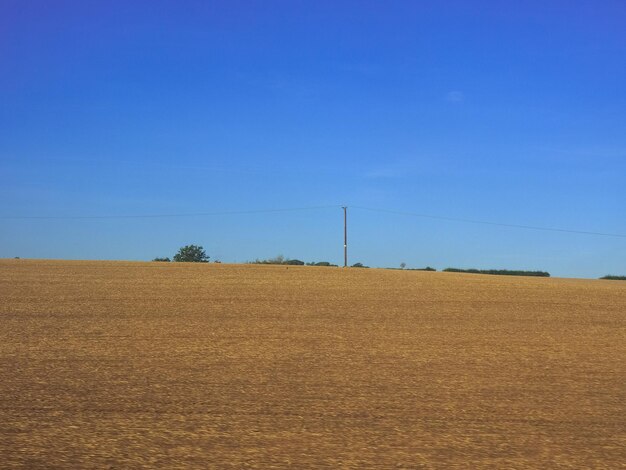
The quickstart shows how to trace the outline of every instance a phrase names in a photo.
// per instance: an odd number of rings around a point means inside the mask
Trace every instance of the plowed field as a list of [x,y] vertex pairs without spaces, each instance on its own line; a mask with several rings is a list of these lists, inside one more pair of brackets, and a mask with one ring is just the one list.
[[385,270],[210,264],[0,260],[0,468],[209,468],[276,467],[311,468],[626,468],[626,282],[511,277]]

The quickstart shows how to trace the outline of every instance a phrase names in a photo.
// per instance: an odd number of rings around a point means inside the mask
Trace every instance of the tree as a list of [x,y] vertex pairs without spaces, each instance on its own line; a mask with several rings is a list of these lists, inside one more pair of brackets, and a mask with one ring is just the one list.
[[171,261],[169,257],[158,257],[153,259],[154,262],[169,262]]
[[209,256],[207,256],[202,246],[191,245],[187,245],[179,249],[178,253],[174,255],[173,260],[175,262],[209,262]]
[[284,264],[285,260],[285,258],[283,255],[279,254],[273,258],[269,258],[267,261],[267,264],[280,264],[278,265]]
[[400,268],[403,269],[405,269],[406,265],[406,263],[405,262],[401,262],[400,264]]

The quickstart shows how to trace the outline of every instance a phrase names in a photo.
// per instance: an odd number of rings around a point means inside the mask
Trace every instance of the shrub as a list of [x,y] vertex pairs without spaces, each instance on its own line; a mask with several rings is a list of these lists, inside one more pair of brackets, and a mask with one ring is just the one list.
[[263,260],[258,258],[253,261],[248,261],[248,264],[259,264],[280,265],[302,265],[306,264],[302,261],[297,259],[288,259],[281,255],[276,256],[276,257]]
[[364,266],[362,263],[358,262],[354,264],[350,267],[355,268],[368,268],[368,266]]
[[285,260],[282,264],[289,265],[303,265],[305,264],[303,261],[295,259],[287,259],[289,260]]
[[263,261],[263,264],[284,264],[285,261],[285,257],[282,255],[277,255],[276,257],[268,259]]
[[467,273],[481,274],[498,275],[528,276],[543,277],[550,277],[549,272],[539,271],[508,270],[488,270],[468,269],[448,268],[443,270],[444,272]]
[[626,276],[608,275],[602,277],[599,279],[608,280],[626,280]]
[[169,257],[158,257],[151,260],[154,262],[169,262],[171,261]]

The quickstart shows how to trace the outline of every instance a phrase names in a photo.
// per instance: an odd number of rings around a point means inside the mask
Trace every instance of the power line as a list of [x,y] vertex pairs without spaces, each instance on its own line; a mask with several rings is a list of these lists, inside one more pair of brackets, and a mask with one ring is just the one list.
[[513,228],[553,232],[568,233],[611,237],[626,238],[626,235],[622,234],[607,233],[556,228],[514,224],[501,223],[495,222],[467,219],[417,213],[384,209],[380,209],[357,206],[350,206],[351,208],[369,211],[409,216],[439,220],[443,220],[456,222],[486,225]]
[[251,210],[210,212],[192,213],[151,214],[117,215],[99,215],[77,216],[1,216],[0,220],[73,220],[96,219],[138,219],[161,218],[172,218],[197,217],[227,215],[239,215],[268,213],[291,212],[338,208],[343,207],[339,205],[330,205],[326,206],[315,206],[287,208],[265,209]]
[[[342,205],[328,205],[324,206],[316,206],[285,208],[229,211],[186,213],[152,214],[110,215],[57,216],[0,216],[0,220],[94,220],[117,219],[138,219],[171,218],[200,217],[228,215],[244,215],[270,213],[293,212],[342,208],[347,207]],[[531,230],[599,236],[626,238],[625,234],[620,234],[566,229],[505,223],[452,217],[436,215],[359,206],[348,206],[355,209],[376,212],[456,222],[513,228]]]

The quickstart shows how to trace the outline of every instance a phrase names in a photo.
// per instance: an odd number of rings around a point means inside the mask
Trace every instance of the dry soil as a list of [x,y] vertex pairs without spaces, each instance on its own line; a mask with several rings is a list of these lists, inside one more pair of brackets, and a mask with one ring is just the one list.
[[513,277],[387,270],[214,264],[0,260],[0,466],[4,468],[315,468],[626,468],[626,282]]

